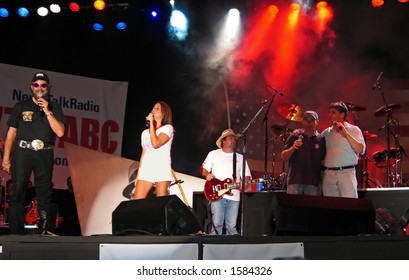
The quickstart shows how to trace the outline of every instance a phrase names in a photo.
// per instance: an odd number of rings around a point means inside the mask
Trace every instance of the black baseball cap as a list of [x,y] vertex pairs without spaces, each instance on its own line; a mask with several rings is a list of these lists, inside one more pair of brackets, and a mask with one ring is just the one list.
[[48,82],[49,82],[49,78],[48,77],[45,73],[41,72],[39,72],[35,74],[34,75],[32,79],[32,82],[34,82],[38,80],[44,80]]

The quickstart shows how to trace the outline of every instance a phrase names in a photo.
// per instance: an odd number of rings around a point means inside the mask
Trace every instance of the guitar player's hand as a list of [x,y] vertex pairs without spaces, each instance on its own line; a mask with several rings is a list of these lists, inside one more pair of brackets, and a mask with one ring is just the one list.
[[215,179],[215,177],[212,173],[208,173],[206,176],[206,180],[209,181],[213,179]]

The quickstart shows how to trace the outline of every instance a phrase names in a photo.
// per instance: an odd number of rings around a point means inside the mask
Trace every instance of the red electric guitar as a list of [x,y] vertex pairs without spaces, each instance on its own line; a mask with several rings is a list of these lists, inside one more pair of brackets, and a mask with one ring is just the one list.
[[36,198],[33,198],[32,200],[25,216],[25,223],[29,225],[33,225],[36,224],[38,217],[38,213],[37,202]]
[[[213,179],[205,182],[204,191],[205,197],[211,202],[215,202],[221,199],[225,194],[229,195],[233,195],[231,192],[232,189],[240,189],[241,187],[241,182],[233,182],[233,180],[229,178],[225,179],[225,180],[221,181],[217,179]],[[263,182],[263,179],[258,178],[260,179],[254,179],[245,181],[245,185],[256,183]]]

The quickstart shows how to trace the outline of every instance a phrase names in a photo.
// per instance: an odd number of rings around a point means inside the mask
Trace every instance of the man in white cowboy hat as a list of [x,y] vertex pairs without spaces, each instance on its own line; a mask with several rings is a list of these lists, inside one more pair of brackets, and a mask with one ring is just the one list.
[[[232,129],[225,129],[215,143],[219,149],[210,151],[207,156],[202,165],[202,175],[205,177],[207,181],[224,181],[227,179],[231,179],[235,182],[240,182],[241,178],[243,162],[243,156],[235,152],[236,142],[237,138],[241,135],[235,133]],[[240,193],[239,189],[232,189],[219,200],[211,202],[211,207],[213,227],[211,234],[223,234],[223,225],[225,225],[225,231],[227,235],[239,235],[236,226],[240,201]],[[248,165],[246,161],[245,168],[245,179],[248,180],[251,178],[251,173]]]

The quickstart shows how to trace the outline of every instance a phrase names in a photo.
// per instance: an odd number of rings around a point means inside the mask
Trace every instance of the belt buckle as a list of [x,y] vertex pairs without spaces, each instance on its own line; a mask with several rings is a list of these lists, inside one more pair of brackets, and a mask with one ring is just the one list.
[[36,139],[32,141],[31,144],[32,149],[36,151],[39,150],[43,149],[44,147],[44,142],[42,140]]
[[26,141],[21,140],[20,142],[19,140],[19,147],[23,148],[27,148],[28,144]]

